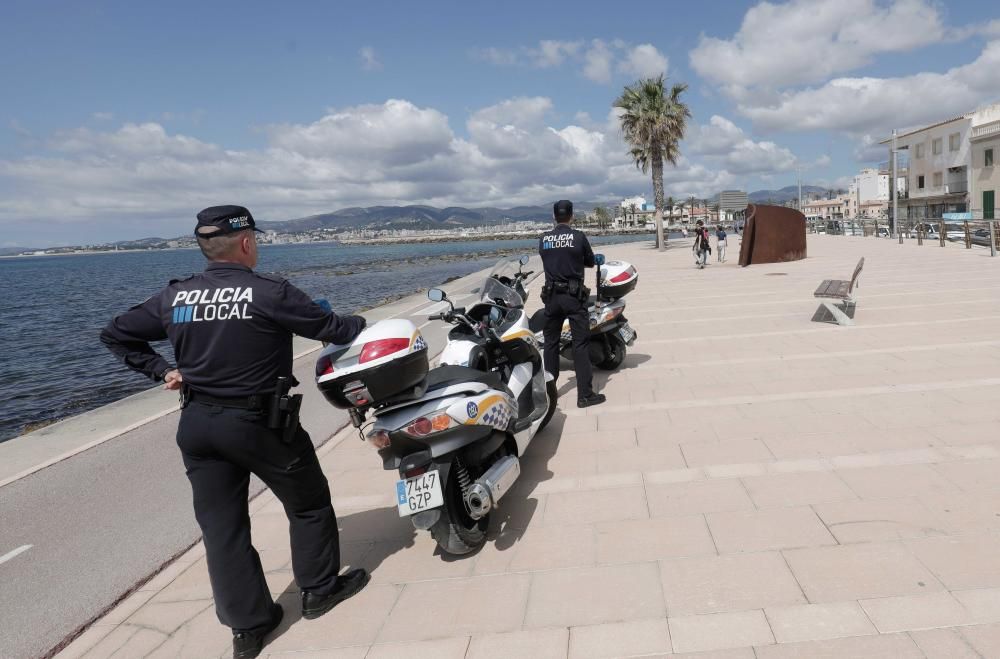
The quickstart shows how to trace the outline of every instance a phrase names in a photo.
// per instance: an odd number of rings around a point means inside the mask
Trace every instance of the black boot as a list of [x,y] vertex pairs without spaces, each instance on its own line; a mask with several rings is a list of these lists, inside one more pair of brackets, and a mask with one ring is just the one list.
[[320,617],[340,603],[361,591],[370,579],[369,573],[363,569],[354,569],[338,577],[333,591],[325,596],[303,591],[302,596],[302,617],[310,620]]
[[283,610],[281,606],[275,603],[272,609],[272,623],[261,631],[250,631],[234,632],[233,639],[233,659],[253,659],[261,653],[265,637],[278,627],[283,617]]
[[601,404],[605,402],[606,398],[603,394],[595,393],[591,393],[590,395],[578,398],[578,409]]

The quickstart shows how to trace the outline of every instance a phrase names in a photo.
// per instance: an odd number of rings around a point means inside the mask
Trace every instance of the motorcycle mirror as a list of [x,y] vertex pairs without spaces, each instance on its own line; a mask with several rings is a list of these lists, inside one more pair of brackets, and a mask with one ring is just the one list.
[[437,302],[443,301],[447,299],[445,292],[441,289],[437,288],[432,288],[427,291],[427,297],[431,300]]
[[594,258],[596,266],[600,266],[604,265],[605,261],[605,256],[602,254],[595,254]]
[[529,261],[530,260],[528,256],[524,255],[520,257],[519,261],[521,265],[526,265]]

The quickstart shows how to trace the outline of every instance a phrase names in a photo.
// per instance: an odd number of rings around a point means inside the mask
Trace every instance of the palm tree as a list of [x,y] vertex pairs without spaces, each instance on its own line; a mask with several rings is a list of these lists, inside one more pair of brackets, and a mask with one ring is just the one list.
[[665,207],[668,213],[667,222],[668,227],[671,219],[672,219],[675,202],[673,195],[667,198]]
[[669,91],[665,88],[664,75],[653,78],[645,78],[625,87],[622,94],[612,106],[623,111],[619,116],[623,136],[631,148],[629,153],[638,168],[644,173],[651,170],[654,191],[657,246],[662,252],[665,248],[663,237],[663,210],[664,206],[663,167],[664,160],[675,166],[679,153],[679,142],[683,137],[687,120],[691,115],[689,108],[680,99],[681,94],[687,90],[687,84],[674,84]]

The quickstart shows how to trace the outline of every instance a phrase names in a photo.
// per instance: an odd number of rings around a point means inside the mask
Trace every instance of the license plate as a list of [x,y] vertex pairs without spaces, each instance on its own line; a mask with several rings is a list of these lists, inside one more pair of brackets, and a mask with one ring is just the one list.
[[635,338],[635,334],[631,327],[627,323],[618,329],[618,331],[620,336],[626,344],[630,344]]
[[401,517],[411,515],[443,505],[443,497],[438,470],[433,470],[417,476],[396,481],[396,489],[398,510]]

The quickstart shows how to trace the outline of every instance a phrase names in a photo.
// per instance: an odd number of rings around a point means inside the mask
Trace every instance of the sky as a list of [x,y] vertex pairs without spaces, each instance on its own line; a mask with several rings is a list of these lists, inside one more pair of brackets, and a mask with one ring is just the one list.
[[774,189],[797,183],[843,187],[860,168],[889,158],[878,142],[898,129],[929,124],[1000,100],[1000,4],[985,1],[883,0],[793,0],[785,2],[464,2],[168,2],[64,2],[4,0],[0,13],[0,246],[47,246],[186,234],[201,207],[229,203],[247,205],[258,220],[290,219],[350,206],[412,204],[509,207],[561,199],[610,202],[637,194],[652,198],[651,180],[629,161],[612,104],[627,83],[665,73],[668,82],[689,85],[682,98],[692,110],[678,162],[665,170],[666,194],[679,198],[712,196],[723,189]]

